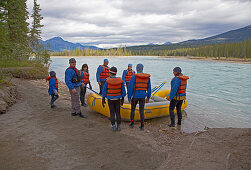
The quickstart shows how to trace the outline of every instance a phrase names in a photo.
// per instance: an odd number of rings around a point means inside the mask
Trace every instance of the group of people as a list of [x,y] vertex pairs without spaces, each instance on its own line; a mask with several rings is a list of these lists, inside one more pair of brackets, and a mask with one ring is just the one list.
[[[128,68],[123,71],[122,78],[117,76],[117,68],[113,67],[109,68],[109,63],[108,59],[104,59],[104,63],[98,67],[96,77],[99,87],[99,93],[102,97],[102,106],[105,107],[106,101],[107,99],[110,112],[111,127],[112,131],[121,131],[121,123],[120,106],[123,105],[125,96],[128,95],[128,100],[131,105],[130,127],[134,128],[134,119],[136,106],[139,102],[140,122],[140,130],[144,130],[144,111],[145,103],[148,103],[151,96],[151,75],[143,72],[144,67],[143,64],[137,64],[136,69],[136,73],[132,68],[132,64],[128,64]],[[85,107],[89,106],[85,102],[85,95],[87,86],[92,89],[91,83],[89,78],[88,65],[83,63],[81,71],[76,68],[76,60],[72,57],[69,61],[69,66],[65,72],[65,82],[69,90],[71,97],[71,115],[86,118],[87,116],[81,113],[80,103]],[[183,75],[180,67],[175,67],[173,70],[174,77],[171,82],[171,93],[165,98],[170,101],[169,111],[171,122],[170,127],[175,127],[175,117],[174,110],[176,107],[178,118],[177,125],[181,125],[182,116],[181,109],[183,101],[186,99],[186,90],[188,77]],[[50,75],[47,79],[49,82],[49,95],[51,95],[51,108],[55,107],[54,103],[58,98],[58,82],[55,71],[51,71]],[[116,120],[114,119],[116,114]]]

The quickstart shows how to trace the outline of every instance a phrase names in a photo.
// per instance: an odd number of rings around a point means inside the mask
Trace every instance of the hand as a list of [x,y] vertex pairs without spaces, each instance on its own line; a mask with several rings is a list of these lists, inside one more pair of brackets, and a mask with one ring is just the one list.
[[101,82],[99,82],[98,83],[101,87]]
[[58,95],[58,93],[56,89],[53,90],[55,95]]
[[122,99],[120,101],[120,105],[122,106],[124,102],[124,97],[122,97]]
[[71,91],[74,93],[77,93],[77,90],[75,88]]
[[165,98],[168,99],[166,100],[170,101],[169,96]]
[[103,97],[102,100],[102,106],[105,107],[104,105],[106,104],[105,97]]
[[84,83],[80,84],[83,86],[81,87],[85,87],[85,84]]
[[149,99],[147,97],[145,102],[148,103],[149,103]]

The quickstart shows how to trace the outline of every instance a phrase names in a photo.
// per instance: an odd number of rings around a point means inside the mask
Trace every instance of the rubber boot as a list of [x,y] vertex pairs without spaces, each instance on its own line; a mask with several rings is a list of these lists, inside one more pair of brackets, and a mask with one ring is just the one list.
[[51,108],[55,108],[56,106],[57,105],[51,104]]
[[85,103],[82,104],[83,107],[87,107],[88,105]]
[[175,127],[175,122],[174,118],[171,118],[171,125],[170,123],[169,127]]
[[71,113],[72,116],[77,116],[79,114],[75,113]]
[[112,131],[116,131],[116,126],[114,125],[116,124],[112,125],[111,129]]
[[181,125],[181,119],[178,119],[178,120],[177,124],[180,125]]
[[78,112],[79,117],[86,118],[87,118],[87,116],[83,114],[82,113],[81,111],[79,114]]
[[139,127],[141,131],[144,131],[144,123],[141,123],[141,126]]
[[117,124],[117,131],[120,131],[121,130],[120,125],[121,124]]
[[130,128],[133,128],[134,126],[134,121],[132,119],[129,125]]

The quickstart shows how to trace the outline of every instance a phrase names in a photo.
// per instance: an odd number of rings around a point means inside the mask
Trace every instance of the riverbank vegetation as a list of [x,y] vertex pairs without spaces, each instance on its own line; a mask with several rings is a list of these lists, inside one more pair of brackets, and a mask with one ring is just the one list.
[[126,47],[118,47],[120,48],[106,49],[87,49],[89,48],[82,49],[78,48],[75,50],[66,50],[62,52],[54,52],[50,54],[53,56],[131,56],[133,55],[132,52],[127,50]]
[[[34,0],[34,5],[31,17],[33,18],[32,24],[30,29],[27,20],[29,18],[29,14],[27,10],[26,0],[1,0],[0,3],[0,64],[0,68],[14,67],[18,67],[19,70],[21,66],[22,67],[31,67],[36,70],[40,69],[43,73],[46,68],[48,71],[48,64],[50,59],[50,55],[48,51],[42,46],[40,42],[41,38],[41,28],[44,27],[40,23],[43,18],[40,13],[41,11],[40,7],[36,0]],[[9,69],[1,69],[2,74]],[[0,79],[3,80],[5,76],[1,76]],[[40,71],[33,71],[39,73]],[[26,68],[21,70],[27,70]],[[31,72],[28,68],[29,72]]]

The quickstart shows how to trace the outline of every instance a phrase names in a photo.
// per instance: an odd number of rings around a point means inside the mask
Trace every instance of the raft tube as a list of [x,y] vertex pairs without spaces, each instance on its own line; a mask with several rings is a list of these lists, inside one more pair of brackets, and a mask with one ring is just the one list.
[[[164,99],[170,92],[170,90],[161,90],[163,91],[158,91],[152,98],[149,103],[146,103],[145,106],[144,115],[145,113],[145,119],[150,119],[159,117],[168,116],[169,114],[169,106],[170,102],[165,99]],[[102,107],[102,98],[100,95],[93,93],[89,93],[87,101],[90,108],[96,112],[97,112],[105,116],[110,117],[110,113],[108,103],[107,99],[106,102],[105,107]],[[130,121],[131,108],[131,104],[129,104],[127,100],[121,107],[120,105],[120,111],[122,120]],[[135,120],[140,120],[139,108],[139,104],[137,104],[135,111]],[[187,100],[183,100],[182,110],[184,110],[187,106]],[[174,112],[176,113],[176,108]],[[127,96],[125,99],[126,100]]]

